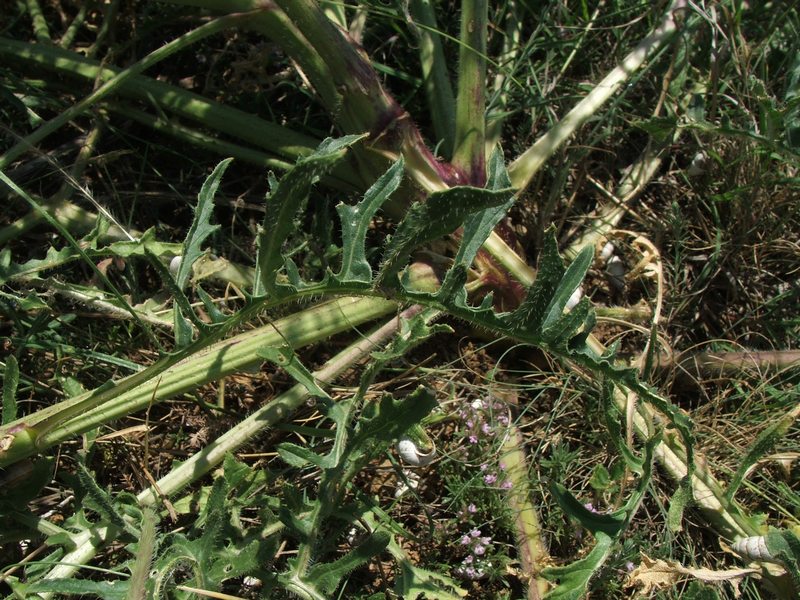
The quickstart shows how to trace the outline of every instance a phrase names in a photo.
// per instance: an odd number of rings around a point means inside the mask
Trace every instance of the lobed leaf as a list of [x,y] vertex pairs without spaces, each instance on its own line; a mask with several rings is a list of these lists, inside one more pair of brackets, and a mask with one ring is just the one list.
[[491,190],[469,187],[454,187],[444,191],[431,193],[426,202],[420,202],[413,204],[387,244],[383,254],[381,268],[375,283],[375,288],[390,287],[398,287],[393,280],[403,267],[414,249],[423,244],[437,239],[453,232],[464,224],[465,220],[471,215],[491,207],[497,207],[507,203],[512,195],[511,190]]
[[319,177],[329,171],[344,155],[348,148],[364,137],[363,135],[351,135],[336,139],[328,138],[321,143],[314,153],[299,159],[294,167],[283,176],[279,183],[270,175],[270,192],[267,198],[267,208],[262,227],[257,238],[258,248],[254,292],[254,296],[261,296],[267,293],[276,294],[278,289],[277,282],[277,275],[284,263],[282,248],[285,241],[294,230],[294,217],[307,200],[312,187]]
[[341,222],[342,238],[342,267],[336,279],[342,282],[354,282],[371,283],[373,275],[372,269],[366,257],[365,248],[366,236],[372,220],[376,212],[399,186],[403,177],[404,162],[401,156],[364,194],[363,199],[354,206],[347,205],[342,203],[335,206]]

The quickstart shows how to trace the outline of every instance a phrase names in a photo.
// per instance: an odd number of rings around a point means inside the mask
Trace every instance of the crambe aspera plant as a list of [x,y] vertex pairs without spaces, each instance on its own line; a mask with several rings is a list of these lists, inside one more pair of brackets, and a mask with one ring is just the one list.
[[[609,446],[624,468],[614,509],[594,513],[563,482],[549,482],[545,494],[592,537],[583,554],[560,561],[548,557],[522,437],[505,440],[504,449],[515,461],[510,508],[526,512],[509,533],[520,557],[518,580],[528,598],[580,598],[622,545],[652,484],[656,463],[674,479],[667,526],[679,532],[684,507],[695,505],[724,539],[753,539],[765,533],[733,498],[745,475],[741,469],[727,492],[695,454],[690,418],[635,369],[595,338],[596,312],[587,296],[572,302],[594,262],[595,240],[610,235],[622,217],[619,200],[629,203],[657,172],[665,151],[682,130],[686,101],[676,101],[667,123],[658,119],[663,97],[642,130],[653,133],[647,149],[619,183],[612,203],[562,256],[547,201],[537,224],[535,269],[517,251],[507,223],[569,138],[582,135],[648,68],[665,72],[664,97],[686,98],[692,36],[704,34],[710,17],[689,3],[674,2],[649,15],[650,31],[628,44],[628,53],[527,147],[506,164],[500,131],[518,107],[510,106],[532,46],[521,43],[527,6],[505,5],[501,65],[494,63],[490,24],[498,9],[483,1],[463,1],[457,33],[449,38],[441,29],[444,8],[413,0],[396,11],[366,3],[354,7],[308,0],[238,1],[190,0],[151,5],[155,12],[202,15],[205,22],[124,66],[97,56],[121,6],[112,1],[104,14],[81,8],[58,40],[35,0],[18,9],[29,17],[34,43],[8,29],[0,38],[11,108],[29,119],[27,130],[12,128],[0,164],[3,189],[27,210],[0,231],[0,239],[10,243],[40,224],[59,235],[44,254],[20,258],[13,243],[0,250],[0,276],[9,313],[31,332],[21,350],[42,343],[63,350],[57,331],[39,335],[48,309],[34,290],[127,320],[159,354],[153,362],[114,359],[132,372],[85,389],[73,378],[64,378],[62,399],[40,408],[23,407],[19,383],[42,394],[19,367],[24,352],[5,361],[0,457],[5,479],[1,518],[24,539],[45,538],[39,564],[11,565],[0,576],[17,597],[81,594],[132,598],[221,594],[250,587],[247,593],[322,598],[350,595],[349,577],[392,556],[395,573],[381,576],[399,598],[456,598],[468,592],[452,574],[416,563],[403,543],[418,542],[399,514],[364,490],[364,473],[384,459],[394,442],[412,433],[431,439],[425,428],[440,417],[439,394],[425,381],[406,390],[385,388],[390,373],[420,344],[463,326],[540,351],[584,380],[598,397]],[[14,176],[36,144],[43,144],[85,114],[98,130],[120,118],[225,158],[201,185],[183,242],[167,241],[162,229],[116,218],[92,197],[91,210],[62,192],[44,199]],[[91,469],[105,427],[176,402],[207,384],[237,379],[267,362],[296,382],[157,478],[147,471],[138,495],[104,489]],[[296,113],[267,120],[212,96],[168,83],[152,73],[178,52],[198,51],[219,33],[272,43],[298,77],[291,98],[308,97],[329,116],[321,125],[318,107],[308,113],[308,127],[293,123]],[[393,96],[378,73],[392,70],[360,46],[366,26],[381,19],[406,26],[418,44],[422,81],[441,157],[434,153],[408,109]],[[259,225],[244,244],[254,243],[250,264],[238,264],[212,254],[223,237],[219,190],[243,164],[255,165],[269,186]],[[59,526],[24,505],[50,481],[57,448],[67,457],[58,466],[80,506]],[[41,109],[31,101],[34,72],[94,86],[69,106]],[[782,563],[763,567],[763,580],[790,598],[798,559],[792,533],[780,533]],[[144,271],[167,293],[135,302],[109,268],[113,263]],[[377,320],[385,319],[312,372],[313,355],[303,349]],[[268,465],[249,466],[230,453],[288,430],[299,437],[261,449],[280,457]],[[94,44],[78,53],[69,48],[86,19],[101,19]],[[320,419],[314,426],[293,424],[294,413],[312,403]],[[337,377],[358,367],[355,391],[331,388]],[[98,559],[103,547],[121,547],[113,564]],[[450,63],[442,44],[458,43],[458,65]],[[560,78],[581,49],[579,41],[558,71]],[[581,28],[586,36],[603,10],[600,6]],[[82,565],[114,565],[92,577]],[[656,339],[660,303],[652,316],[650,339]],[[693,111],[690,126],[714,129]],[[792,156],[791,148],[778,139],[772,150]],[[197,518],[180,531],[171,524],[191,515]],[[67,275],[90,269],[94,283]],[[222,283],[237,301],[220,300]],[[790,428],[788,419],[769,441]]]

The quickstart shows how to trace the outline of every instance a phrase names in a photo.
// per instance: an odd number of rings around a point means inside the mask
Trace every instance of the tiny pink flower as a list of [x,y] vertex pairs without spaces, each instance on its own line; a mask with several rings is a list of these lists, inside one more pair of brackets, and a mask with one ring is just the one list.
[[475,555],[480,556],[484,554],[485,552],[485,547],[479,544],[474,547],[473,551]]
[[475,504],[469,504],[467,508],[467,511],[472,514],[474,514],[477,512],[477,508]]
[[473,445],[478,443],[478,439],[477,436],[473,435],[470,435],[468,439],[471,445],[472,443]]
[[507,490],[511,489],[513,486],[513,484],[511,480],[505,480],[501,485],[501,489]]
[[470,536],[473,538],[477,538],[481,536],[481,531],[478,529],[476,528],[470,531]]
[[470,543],[471,539],[469,536],[465,535],[461,537],[460,543],[463,545],[467,545]]
[[496,475],[490,473],[484,476],[484,481],[487,485],[491,485],[495,483],[497,479]]

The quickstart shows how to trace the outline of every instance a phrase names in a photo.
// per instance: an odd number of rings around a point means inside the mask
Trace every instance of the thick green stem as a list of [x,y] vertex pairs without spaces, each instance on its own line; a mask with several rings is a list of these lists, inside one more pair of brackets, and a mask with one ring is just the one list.
[[[117,82],[118,87],[113,91],[123,96],[157,104],[159,108],[196,121],[206,126],[293,161],[299,157],[310,153],[319,145],[317,140],[264,120],[253,115],[215,102],[194,93],[139,75],[134,75]],[[69,51],[58,48],[32,44],[0,38],[0,55],[9,60],[20,60],[33,63],[67,76],[77,76],[89,81],[113,79],[123,72],[118,69],[107,67],[103,68],[96,62]]]
[[233,15],[219,18],[175,39],[154,51],[133,65],[123,70],[107,81],[88,96],[46,123],[38,129],[24,138],[17,144],[6,152],[0,159],[0,169],[3,169],[36,144],[54,132],[73,119],[81,115],[92,106],[119,88],[122,83],[175,53],[207,37],[237,24],[243,19],[243,15]]
[[37,453],[97,426],[176,395],[244,369],[262,360],[255,353],[261,347],[289,344],[293,348],[317,341],[395,310],[395,304],[387,300],[368,298],[344,298],[329,302],[204,348],[196,345],[187,353],[160,361],[154,365],[119,382],[110,389],[101,389],[58,404],[13,422],[2,428],[0,439],[0,467]]
[[48,26],[41,9],[38,0],[26,0],[27,11],[31,19],[34,35],[39,43],[51,44],[51,39]]
[[[271,426],[284,420],[309,397],[306,387],[298,384],[251,415],[157,481],[155,485],[145,489],[136,497],[142,506],[153,506],[163,497],[169,497],[199,479],[222,462],[227,455]],[[387,322],[372,333],[358,340],[346,348],[312,375],[322,385],[329,384],[338,376],[368,357],[370,353],[387,342],[399,330],[400,320],[396,317]],[[44,579],[55,579],[73,576],[82,564],[86,564],[103,544],[112,541],[119,532],[115,530],[110,532],[105,528],[97,530],[98,536],[84,535],[75,539],[77,548],[47,574]]]
[[[158,497],[158,492],[170,496],[197,479],[222,461],[226,455],[274,424],[283,420],[308,398],[308,390],[303,386],[298,384],[254,413],[234,427],[158,481],[157,486],[148,488],[139,494],[138,499],[144,505],[152,504]],[[370,353],[388,341],[399,328],[400,322],[399,318],[395,317],[370,334],[360,339],[346,348],[313,374],[315,379],[323,386],[330,383],[345,371],[369,356]]]
[[485,98],[486,76],[486,45],[488,10],[487,0],[463,0],[461,18],[461,35],[458,93],[456,103],[455,139],[453,161],[454,165],[465,173],[471,184],[482,187],[485,181]]
[[507,496],[507,503],[515,517],[517,544],[523,579],[528,581],[528,600],[538,600],[546,594],[550,586],[547,580],[540,576],[541,571],[548,565],[549,555],[543,539],[543,533],[538,513],[531,500],[530,477],[524,450],[524,442],[518,428],[512,425],[508,430],[502,449],[502,459],[506,466],[506,473],[512,484]]
[[455,134],[455,100],[437,22],[431,0],[412,0],[410,10],[415,22],[414,27],[419,39],[419,54],[425,91],[435,133],[440,143],[440,151],[446,157],[452,157]]

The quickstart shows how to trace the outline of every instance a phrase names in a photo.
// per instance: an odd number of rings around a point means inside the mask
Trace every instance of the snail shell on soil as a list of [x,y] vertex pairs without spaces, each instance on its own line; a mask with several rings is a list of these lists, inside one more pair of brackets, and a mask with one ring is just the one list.
[[765,536],[754,536],[741,539],[735,542],[730,548],[742,557],[750,560],[776,563],[780,564],[782,562],[778,559],[773,557],[766,544]]
[[434,459],[436,455],[436,449],[434,448],[427,454],[420,451],[416,444],[409,437],[402,437],[397,443],[397,452],[405,463],[414,466],[424,466],[430,464]]

